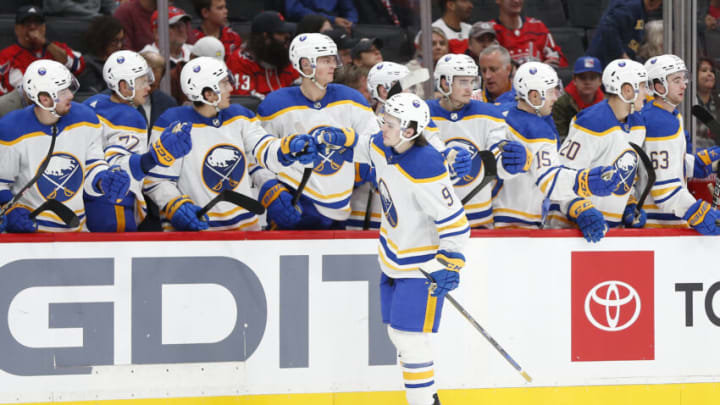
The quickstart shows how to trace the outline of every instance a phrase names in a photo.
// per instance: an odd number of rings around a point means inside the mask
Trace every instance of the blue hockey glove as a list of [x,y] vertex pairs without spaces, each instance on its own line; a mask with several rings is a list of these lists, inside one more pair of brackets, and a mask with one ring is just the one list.
[[357,137],[355,131],[351,128],[340,128],[325,126],[319,127],[311,131],[311,135],[317,139],[318,143],[322,143],[332,147],[340,148],[338,147],[352,148],[357,144]]
[[31,213],[28,209],[17,206],[6,212],[7,224],[7,231],[10,233],[33,233],[37,231],[38,227],[37,222],[30,218]]
[[448,148],[441,153],[447,160],[450,151],[456,151],[457,153],[452,161],[448,160],[453,177],[461,178],[469,174],[472,167],[472,158],[469,152],[464,148],[455,146]]
[[304,165],[312,163],[314,158],[318,151],[317,142],[316,144],[315,138],[307,134],[293,134],[282,139],[280,149],[278,149],[278,156],[279,160],[284,166],[288,166],[297,160]]
[[293,229],[301,219],[301,210],[292,205],[292,195],[284,185],[276,180],[269,180],[260,188],[261,203],[267,210],[267,222],[276,224],[282,229]]
[[693,177],[696,178],[704,178],[709,176],[712,172],[712,164],[720,159],[720,147],[717,146],[705,149],[700,151],[695,154]]
[[715,209],[707,202],[703,200],[697,200],[688,210],[682,218],[687,221],[689,225],[703,235],[720,235],[720,228],[717,224],[716,221],[720,220],[720,211]]
[[458,252],[452,252],[441,250],[436,255],[433,262],[430,266],[435,269],[439,267],[442,269],[433,271],[430,274],[435,283],[435,288],[430,295],[437,297],[441,297],[458,287],[459,283],[459,272],[465,264],[465,258],[463,254]]
[[600,166],[590,169],[586,169],[578,171],[574,188],[575,193],[581,197],[589,197],[593,195],[598,196],[608,196],[616,189],[621,179],[620,173],[611,166]]
[[197,216],[198,211],[202,208],[193,203],[188,196],[185,195],[178,197],[168,203],[163,211],[165,217],[169,219],[175,230],[182,231],[199,231],[208,229],[208,217],[206,214],[201,220]]
[[160,137],[155,142],[151,144],[149,152],[156,164],[165,167],[171,166],[175,160],[184,156],[189,153],[192,148],[191,131],[192,127],[191,123],[187,122],[182,123],[178,121],[174,121],[167,126]]
[[97,174],[96,179],[97,188],[109,201],[118,203],[124,199],[128,192],[130,185],[130,177],[120,166],[116,165],[109,167],[108,169]]
[[631,201],[626,207],[623,214],[623,222],[626,228],[642,228],[645,226],[647,219],[647,215],[644,209],[640,208],[639,217],[636,217],[635,211],[636,211],[637,204]]
[[532,161],[532,156],[525,146],[516,141],[507,141],[502,147],[502,164],[504,169],[511,174],[515,174],[523,172],[527,172],[530,168]]
[[572,219],[577,224],[587,242],[599,242],[604,236],[608,228],[601,212],[594,207],[590,201],[582,198],[579,198],[572,201],[569,206],[568,213],[568,217]]

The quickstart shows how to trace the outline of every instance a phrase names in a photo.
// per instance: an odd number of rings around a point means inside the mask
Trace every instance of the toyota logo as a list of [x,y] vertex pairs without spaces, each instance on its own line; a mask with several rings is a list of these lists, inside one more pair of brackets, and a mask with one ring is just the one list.
[[[634,288],[625,282],[613,280],[603,282],[598,284],[590,290],[586,297],[584,307],[587,319],[596,327],[602,330],[612,332],[624,330],[629,327],[638,319],[641,309],[641,303],[640,296]],[[634,302],[634,313],[629,319],[620,324],[620,316],[624,308]],[[605,308],[605,319],[597,320],[591,310],[591,306],[596,306],[598,305]],[[608,287],[604,290],[604,297],[599,295],[600,290],[604,287]]]

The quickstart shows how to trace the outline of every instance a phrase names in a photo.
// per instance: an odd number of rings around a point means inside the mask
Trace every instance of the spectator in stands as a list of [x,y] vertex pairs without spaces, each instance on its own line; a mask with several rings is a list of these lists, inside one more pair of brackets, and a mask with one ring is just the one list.
[[659,9],[662,5],[662,0],[613,0],[605,11],[598,24],[596,32],[591,41],[586,54],[598,58],[604,67],[614,59],[623,58],[634,59],[644,36],[644,29],[647,13]]
[[363,0],[354,2],[359,14],[359,23],[364,24],[394,25],[405,28],[417,22],[413,8],[414,5],[412,1],[402,0]]
[[334,41],[338,49],[338,53],[340,57],[341,61],[343,65],[348,65],[352,64],[351,49],[360,41],[350,37],[350,36],[343,28],[337,28],[330,31],[323,32],[328,36]]
[[653,57],[665,54],[664,47],[664,39],[663,20],[653,20],[645,24],[645,30],[644,39],[639,48],[637,54],[637,60],[643,63]]
[[138,106],[138,109],[146,119],[148,123],[148,131],[150,132],[157,118],[169,108],[177,106],[176,101],[169,95],[160,90],[159,87],[162,79],[165,74],[165,69],[166,65],[164,57],[160,53],[149,51],[141,53],[154,73],[155,81],[151,84],[150,95],[142,106]]
[[351,52],[352,64],[359,66],[365,67],[369,69],[376,64],[383,61],[383,58],[380,50],[384,43],[378,38],[367,39],[369,38],[363,38],[352,48]]
[[707,30],[717,30],[719,27],[718,20],[720,17],[720,0],[710,0],[709,6],[705,14],[704,21],[706,31]]
[[[328,18],[323,15],[319,14],[306,14],[300,21],[297,25],[295,36],[304,33],[326,33],[333,30],[332,24],[330,22]],[[346,30],[339,28],[337,29],[340,30],[347,34]]]
[[43,9],[47,15],[54,15],[67,17],[71,16],[88,17],[94,17],[102,15],[109,15],[113,13],[117,7],[118,3],[116,0],[43,0]]
[[512,86],[513,67],[510,55],[507,49],[499,45],[490,45],[481,52],[479,58],[479,69],[482,79],[482,88],[473,92],[472,99],[493,103],[507,103],[515,101],[515,92]]
[[236,52],[229,56],[227,64],[229,69],[235,77],[235,95],[252,95],[262,99],[269,93],[280,88],[289,86],[299,77],[299,73],[293,68],[290,62],[288,49],[291,35],[295,30],[295,24],[285,22],[279,13],[274,11],[265,11],[255,16],[252,22],[250,37],[243,52]]
[[369,69],[368,67],[349,64],[351,65],[345,65],[340,68],[335,70],[334,75],[334,83],[337,83],[345,85],[359,91],[370,104],[371,98],[367,88],[367,81]]
[[[190,59],[191,45],[187,44],[189,25],[191,19],[182,9],[171,6],[168,9],[168,19],[169,27],[168,34],[170,67],[172,68],[179,62],[186,62]],[[158,17],[158,10],[152,13],[151,21],[154,38],[154,42],[145,46],[140,52],[150,51],[159,53],[159,49],[157,45],[159,38],[157,23]]]
[[493,23],[489,22],[481,22],[473,23],[469,36],[468,48],[465,53],[473,58],[477,62],[481,51],[491,45],[498,43]]
[[17,42],[0,51],[0,94],[6,94],[21,85],[25,69],[34,61],[40,59],[53,59],[65,65],[76,76],[83,72],[85,61],[80,53],[70,48],[67,44],[55,41],[49,41],[46,36],[46,27],[44,14],[41,8],[33,6],[21,6],[16,14],[14,28]]
[[[434,67],[442,56],[450,53],[449,50],[448,41],[443,30],[434,26],[432,29],[432,66]],[[406,64],[410,72],[422,68],[428,68],[427,63],[423,57],[422,50],[420,45],[422,36],[421,37],[420,32],[416,38],[416,53],[414,58]],[[424,87],[421,85],[415,87],[415,94],[419,96],[422,99],[426,99],[425,94]],[[432,98],[436,98],[440,96],[440,94],[436,89]]]
[[90,24],[85,36],[87,44],[87,48],[89,52],[85,55],[86,67],[84,71],[78,78],[80,85],[79,92],[87,92],[98,93],[104,90],[107,86],[103,76],[103,67],[106,59],[113,53],[122,49],[124,38],[124,32],[123,27],[119,20],[109,15],[94,18]]
[[[715,117],[720,117],[720,96],[716,88],[716,78],[715,65],[712,59],[705,57],[698,57],[697,80],[697,103],[705,108]],[[695,140],[697,149],[712,147],[720,144],[715,141],[715,136],[720,137],[720,134],[710,134],[708,127],[699,122],[698,123]]]
[[471,28],[471,25],[465,22],[471,16],[473,8],[473,4],[471,0],[440,0],[440,5],[442,13],[442,17],[433,22],[432,26],[441,29],[444,33],[448,41],[450,53],[465,53],[468,47],[468,40]]
[[207,36],[211,36],[220,40],[223,44],[225,48],[224,54],[229,56],[236,50],[240,49],[242,42],[240,35],[234,31],[228,25],[228,10],[226,6],[226,0],[193,0],[193,5],[198,16],[202,18],[201,26],[193,32],[196,40]]
[[604,93],[600,88],[601,84],[602,68],[599,59],[589,56],[584,56],[577,59],[574,65],[573,72],[573,79],[565,88],[565,93],[553,104],[552,115],[560,137],[558,145],[562,144],[568,133],[570,123],[574,116],[580,111],[588,107],[604,100]]
[[285,0],[285,8],[288,18],[293,21],[298,21],[308,14],[321,14],[328,18],[332,24],[345,30],[351,32],[352,26],[358,22],[358,13],[355,7],[353,0]]
[[568,63],[560,47],[554,40],[548,29],[542,21],[531,17],[525,17],[521,16],[524,0],[495,0],[499,6],[499,16],[493,22],[499,44],[504,47],[510,52],[511,58],[519,64],[529,61],[540,61],[555,67],[567,67]]
[[125,36],[124,49],[138,51],[147,45],[153,43],[154,38],[151,21],[152,16],[157,7],[156,0],[126,0],[120,4],[115,11],[114,15],[123,25]]

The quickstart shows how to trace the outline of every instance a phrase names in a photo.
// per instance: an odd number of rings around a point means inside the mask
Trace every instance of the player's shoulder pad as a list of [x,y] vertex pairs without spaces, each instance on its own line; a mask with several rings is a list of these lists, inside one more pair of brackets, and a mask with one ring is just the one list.
[[520,138],[527,142],[541,141],[556,142],[556,137],[555,132],[549,127],[547,122],[543,119],[534,114],[523,111],[515,107],[509,110],[505,119],[510,131]]
[[110,95],[108,94],[98,93],[88,98],[81,103],[96,110],[103,107],[110,99]]
[[108,95],[101,94],[92,97],[88,99],[83,103],[94,110],[100,119],[111,126],[120,126],[133,128],[145,131],[147,127],[147,122],[141,113],[135,108],[127,104],[113,102]]
[[243,106],[239,104],[231,104],[223,111],[224,117],[224,122],[238,117],[245,118],[251,120],[255,118],[255,113]]
[[442,176],[448,173],[445,164],[445,159],[440,152],[430,145],[423,146],[414,146],[404,153],[408,154],[398,161],[398,167],[412,182],[421,183],[438,180]]
[[327,87],[326,99],[328,104],[341,101],[350,101],[365,107],[369,109],[369,105],[367,101],[359,91],[342,84],[330,83]]
[[77,124],[86,123],[94,125],[99,125],[99,121],[96,114],[95,110],[86,105],[72,101],[72,105],[70,111],[64,118],[66,126]]
[[39,128],[38,123],[34,116],[33,109],[35,104],[33,104],[22,109],[12,111],[0,118],[0,141],[5,142],[11,142],[27,134],[38,130]]
[[265,99],[260,104],[257,110],[257,114],[259,118],[269,117],[288,108],[300,106],[309,106],[307,99],[303,97],[298,86],[291,86],[278,89],[266,95]]
[[164,113],[159,116],[153,126],[153,130],[157,129],[162,130],[168,126],[171,123],[175,121],[189,122],[194,123],[199,122],[197,119],[198,115],[192,108],[191,106],[179,106],[167,109]]
[[477,100],[471,100],[467,107],[466,116],[481,115],[486,117],[490,119],[495,119],[504,120],[501,109],[496,104],[487,103]]
[[595,133],[602,133],[618,125],[618,121],[613,112],[606,99],[581,111],[575,117],[574,125],[581,129],[585,129]]

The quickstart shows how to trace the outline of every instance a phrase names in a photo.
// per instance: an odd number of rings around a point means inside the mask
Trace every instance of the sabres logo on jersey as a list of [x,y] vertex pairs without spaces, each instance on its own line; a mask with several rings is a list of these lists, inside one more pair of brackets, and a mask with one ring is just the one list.
[[47,166],[37,181],[37,188],[41,195],[46,199],[54,199],[60,202],[64,202],[74,197],[80,191],[83,184],[84,172],[79,160],[70,154],[61,152],[56,152],[52,156]]
[[614,195],[621,196],[627,194],[631,190],[634,183],[637,167],[637,155],[634,151],[627,149],[616,159],[613,165],[620,175],[621,180],[617,187],[613,192]]
[[378,190],[381,197],[381,201],[383,209],[384,215],[388,222],[393,228],[397,227],[398,222],[398,218],[396,209],[388,188],[385,182],[381,179],[378,185]]
[[[344,148],[330,148],[326,147],[319,150],[315,162],[314,172],[320,175],[332,175],[340,170],[345,161],[342,155],[342,153],[348,149]],[[316,138],[316,139],[321,138],[326,127],[318,127],[310,132],[310,135]]]
[[463,138],[451,138],[446,141],[447,147],[460,147],[465,149],[471,154],[472,164],[470,172],[461,178],[457,178],[453,175],[452,182],[453,180],[455,186],[464,186],[471,183],[479,176],[482,166],[482,160],[479,154],[479,149],[475,144],[468,140]]
[[225,189],[235,189],[240,183],[246,171],[246,160],[244,155],[241,150],[234,146],[229,144],[221,144],[215,146],[209,150],[205,157],[203,162],[202,173],[203,180],[206,186],[214,192],[219,193]]

